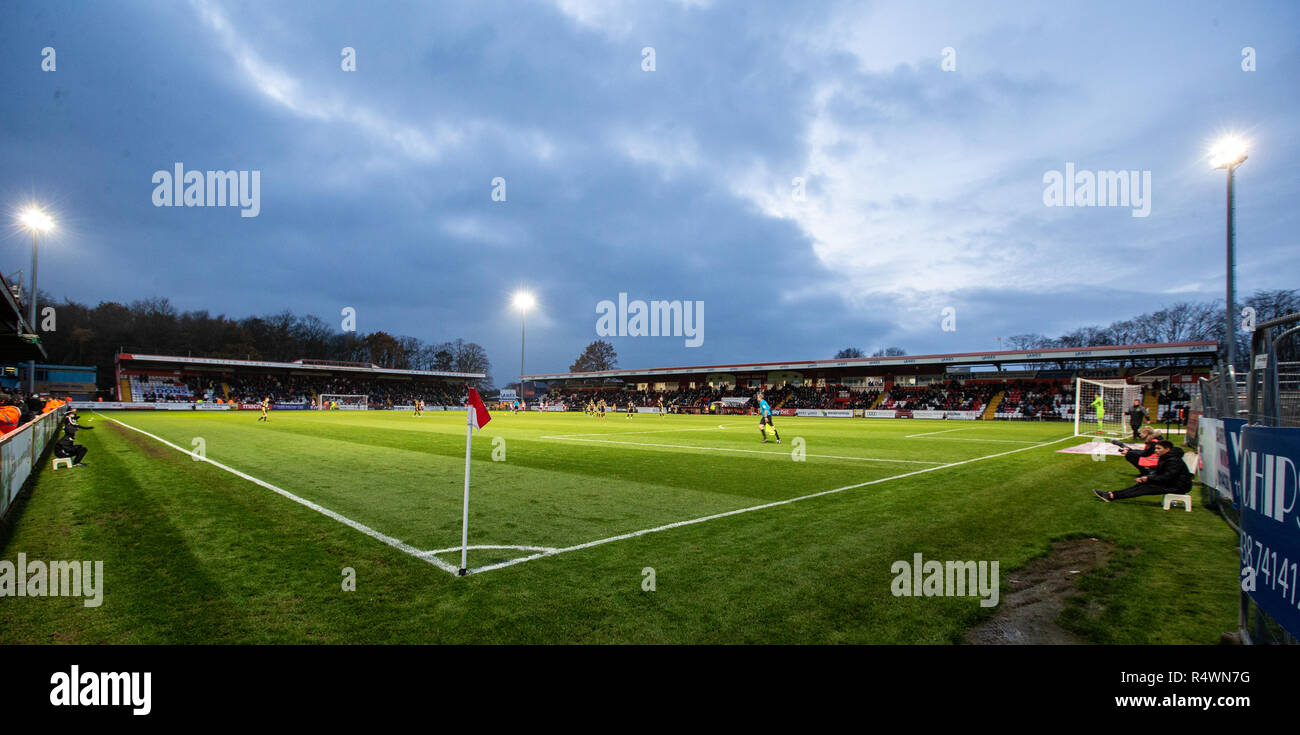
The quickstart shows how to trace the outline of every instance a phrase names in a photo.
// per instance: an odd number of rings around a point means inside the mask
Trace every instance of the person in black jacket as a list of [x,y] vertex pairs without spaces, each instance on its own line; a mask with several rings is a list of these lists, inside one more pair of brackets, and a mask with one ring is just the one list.
[[1106,502],[1140,496],[1171,493],[1176,494],[1187,494],[1191,491],[1192,476],[1183,459],[1183,450],[1166,440],[1162,440],[1157,443],[1155,453],[1159,458],[1157,466],[1150,475],[1137,478],[1136,484],[1119,491],[1109,492],[1098,490],[1093,491],[1096,496]]
[[83,429],[90,430],[94,428],[90,426],[84,426],[78,423],[78,415],[75,409],[69,409],[69,412],[64,416],[62,421],[64,432],[70,437],[75,439],[76,431]]
[[1147,410],[1143,407],[1140,399],[1134,399],[1133,406],[1129,408],[1126,412],[1129,417],[1129,421],[1132,432],[1132,438],[1135,440],[1139,439],[1139,427],[1149,418]]
[[88,450],[85,446],[75,444],[70,436],[65,434],[65,436],[57,441],[54,447],[54,453],[57,458],[73,458],[73,466],[80,466],[86,464],[83,460]]

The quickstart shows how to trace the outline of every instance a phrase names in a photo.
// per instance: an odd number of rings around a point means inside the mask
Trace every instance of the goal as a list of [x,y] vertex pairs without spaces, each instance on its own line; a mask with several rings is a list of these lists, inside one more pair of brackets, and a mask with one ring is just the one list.
[[361,394],[320,394],[317,399],[316,408],[321,409],[330,409],[332,403],[337,403],[337,408],[343,410],[368,410],[368,399],[367,395]]
[[[1142,399],[1142,389],[1140,385],[1132,385],[1123,380],[1093,380],[1077,377],[1075,387],[1074,422],[1075,436],[1105,436],[1118,438],[1127,436],[1126,413],[1135,399]],[[1100,411],[1096,402],[1100,398]]]

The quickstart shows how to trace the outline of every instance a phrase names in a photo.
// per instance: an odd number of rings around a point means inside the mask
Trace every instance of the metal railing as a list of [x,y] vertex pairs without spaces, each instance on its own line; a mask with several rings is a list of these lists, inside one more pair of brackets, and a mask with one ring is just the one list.
[[[1252,425],[1300,428],[1300,312],[1258,324],[1252,334],[1250,361],[1244,376],[1221,366],[1208,378],[1200,380],[1202,411],[1207,418],[1240,418]],[[1245,643],[1296,645],[1297,639],[1258,607],[1244,590],[1240,593],[1239,632]],[[1240,509],[1233,504],[1230,489],[1207,488],[1206,505],[1216,510],[1234,530],[1241,534]]]

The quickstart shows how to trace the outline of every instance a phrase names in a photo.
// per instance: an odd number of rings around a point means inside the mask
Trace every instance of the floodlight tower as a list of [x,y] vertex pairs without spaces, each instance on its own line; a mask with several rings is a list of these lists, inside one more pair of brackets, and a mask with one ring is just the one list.
[[519,399],[522,406],[524,402],[524,367],[526,324],[526,312],[536,304],[535,300],[532,294],[526,291],[517,291],[513,298],[513,305],[521,312],[521,364],[519,376]]
[[[33,206],[23,211],[19,218],[21,225],[31,231],[33,239],[30,295],[28,303],[28,312],[29,326],[35,331],[37,285],[38,239],[40,233],[45,232],[53,228],[54,222],[45,212]],[[34,393],[35,359],[28,361],[28,394]]]
[[1237,135],[1228,135],[1219,139],[1212,147],[1210,153],[1210,163],[1214,169],[1227,169],[1226,254],[1226,295],[1225,320],[1226,360],[1229,372],[1235,385],[1235,246],[1234,219],[1234,169],[1248,158],[1248,143]]

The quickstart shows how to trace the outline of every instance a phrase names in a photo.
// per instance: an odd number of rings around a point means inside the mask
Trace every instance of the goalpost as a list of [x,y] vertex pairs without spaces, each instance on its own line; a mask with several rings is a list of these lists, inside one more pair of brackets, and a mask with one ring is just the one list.
[[[1129,384],[1123,380],[1093,380],[1076,377],[1074,429],[1076,436],[1103,436],[1121,438],[1129,436],[1126,411],[1131,407],[1134,400],[1142,398],[1142,386]],[[1096,401],[1099,396],[1101,400],[1099,412]]]
[[368,399],[367,395],[361,394],[319,394],[315,408],[320,409],[327,409],[331,407],[331,403],[336,402],[339,409],[354,410],[368,410]]

